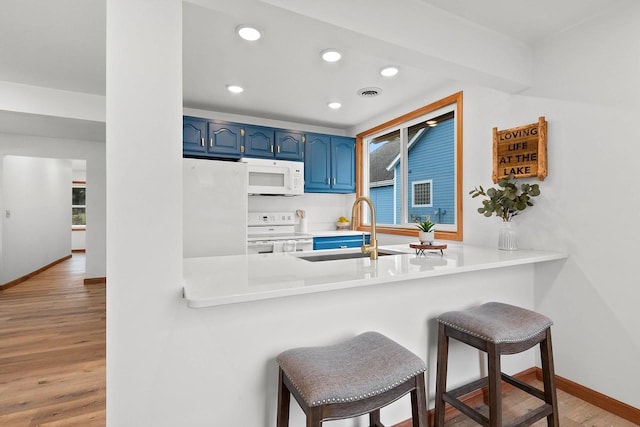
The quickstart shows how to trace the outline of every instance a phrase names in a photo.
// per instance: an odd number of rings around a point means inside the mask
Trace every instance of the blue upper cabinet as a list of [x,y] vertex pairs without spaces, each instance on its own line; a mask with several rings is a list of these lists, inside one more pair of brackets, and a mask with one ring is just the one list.
[[260,126],[247,125],[243,127],[245,131],[244,140],[245,147],[244,152],[245,156],[255,157],[272,158],[274,157],[275,148],[274,129],[272,128]]
[[305,143],[306,147],[305,166],[305,192],[331,192],[331,139],[329,135],[313,134],[307,134]]
[[235,158],[240,158],[242,154],[244,138],[244,133],[243,126],[239,124],[223,122],[216,122],[208,121],[208,152],[214,156],[218,157]]
[[334,193],[350,193],[355,192],[355,139],[346,137],[341,137],[319,134],[307,134],[305,162],[305,192]]
[[339,192],[355,192],[355,139],[346,137],[331,137],[331,164],[333,177],[332,178],[332,190]]
[[281,160],[302,161],[304,154],[304,133],[293,131],[287,131],[261,126],[245,125],[245,141],[244,139],[245,148],[244,155],[250,157],[272,158]]
[[302,161],[304,158],[305,134],[301,132],[276,130],[275,133],[275,156],[277,159],[297,161]]
[[183,116],[183,156],[188,157],[227,158],[240,158],[242,153],[244,137],[243,136],[242,126],[232,123],[216,122],[201,118]]
[[207,120],[199,118],[184,116],[183,119],[183,155],[206,155],[207,151]]

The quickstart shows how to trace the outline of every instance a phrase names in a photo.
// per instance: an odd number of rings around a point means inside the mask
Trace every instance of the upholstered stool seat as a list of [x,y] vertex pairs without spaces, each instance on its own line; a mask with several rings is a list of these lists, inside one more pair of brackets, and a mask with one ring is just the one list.
[[[435,426],[444,426],[444,409],[445,401],[480,424],[486,426],[502,426],[501,380],[507,382],[544,401],[541,406],[513,421],[510,425],[527,426],[545,417],[549,426],[559,426],[550,328],[553,323],[549,318],[533,311],[502,303],[492,302],[465,310],[448,312],[439,316],[438,352],[436,392]],[[450,337],[474,347],[487,353],[488,365],[488,376],[450,391],[446,390],[448,355],[448,345]],[[501,372],[500,367],[500,356],[504,354],[513,354],[522,352],[540,344],[544,392]],[[488,385],[489,395],[489,414],[488,418],[462,402],[457,398]]]
[[333,346],[297,348],[288,350],[280,354],[276,359],[279,365],[279,385],[277,427],[288,427],[290,394],[292,394],[307,416],[307,426],[321,426],[323,421],[347,418],[369,414],[371,427],[381,426],[379,409],[411,392],[414,426],[426,427],[426,406],[424,386],[424,373],[426,367],[422,359],[392,340],[376,332],[367,332]]

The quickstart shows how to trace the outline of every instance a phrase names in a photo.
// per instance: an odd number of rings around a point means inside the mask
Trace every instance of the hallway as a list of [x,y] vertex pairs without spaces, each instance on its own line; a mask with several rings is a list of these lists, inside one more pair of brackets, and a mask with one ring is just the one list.
[[105,426],[105,284],[84,285],[85,253],[74,253],[72,258],[62,262],[18,285],[0,292],[0,408],[0,426]]

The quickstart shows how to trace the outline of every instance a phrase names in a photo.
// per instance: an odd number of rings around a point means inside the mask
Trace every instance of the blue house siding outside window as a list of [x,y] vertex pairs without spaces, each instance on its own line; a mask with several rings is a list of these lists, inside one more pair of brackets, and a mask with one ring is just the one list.
[[[454,142],[454,120],[450,119],[439,123],[436,127],[429,128],[425,135],[413,144],[409,149],[408,184],[408,205],[409,222],[413,222],[426,219],[427,214],[433,222],[440,224],[454,224],[455,209]],[[413,199],[414,182],[427,181],[432,181],[431,196],[431,207],[419,207],[413,206]]]
[[374,187],[370,188],[370,193],[369,195],[372,202],[376,208],[376,223],[393,224],[394,222],[393,210],[394,204],[394,185],[383,185],[385,186]]

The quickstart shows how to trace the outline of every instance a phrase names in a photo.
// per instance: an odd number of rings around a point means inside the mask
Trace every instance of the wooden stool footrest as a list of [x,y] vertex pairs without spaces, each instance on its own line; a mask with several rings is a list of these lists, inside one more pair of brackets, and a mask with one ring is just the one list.
[[[489,426],[489,419],[470,406],[459,400],[459,398],[474,391],[488,386],[488,376],[443,393],[443,400],[467,416],[483,426]],[[553,410],[552,406],[545,403],[537,408],[528,412],[506,425],[509,427],[522,427],[530,425],[552,414]],[[528,393],[541,400],[545,399],[544,392],[530,385],[501,372],[502,380]]]
[[535,387],[521,381],[506,374],[502,373],[501,372],[501,376],[504,381],[532,395],[541,400],[545,401],[545,396],[544,392]]
[[442,398],[445,403],[448,403],[455,408],[468,417],[472,419],[483,426],[489,426],[489,419],[471,407],[454,397],[450,395],[452,393],[448,392],[442,395]]
[[455,398],[458,398],[474,391],[481,388],[488,386],[488,377],[482,378],[454,389],[447,391],[446,395],[447,394]]
[[523,427],[528,426],[552,414],[553,410],[552,406],[548,404],[544,404],[539,407],[517,418],[507,425],[507,427]]

